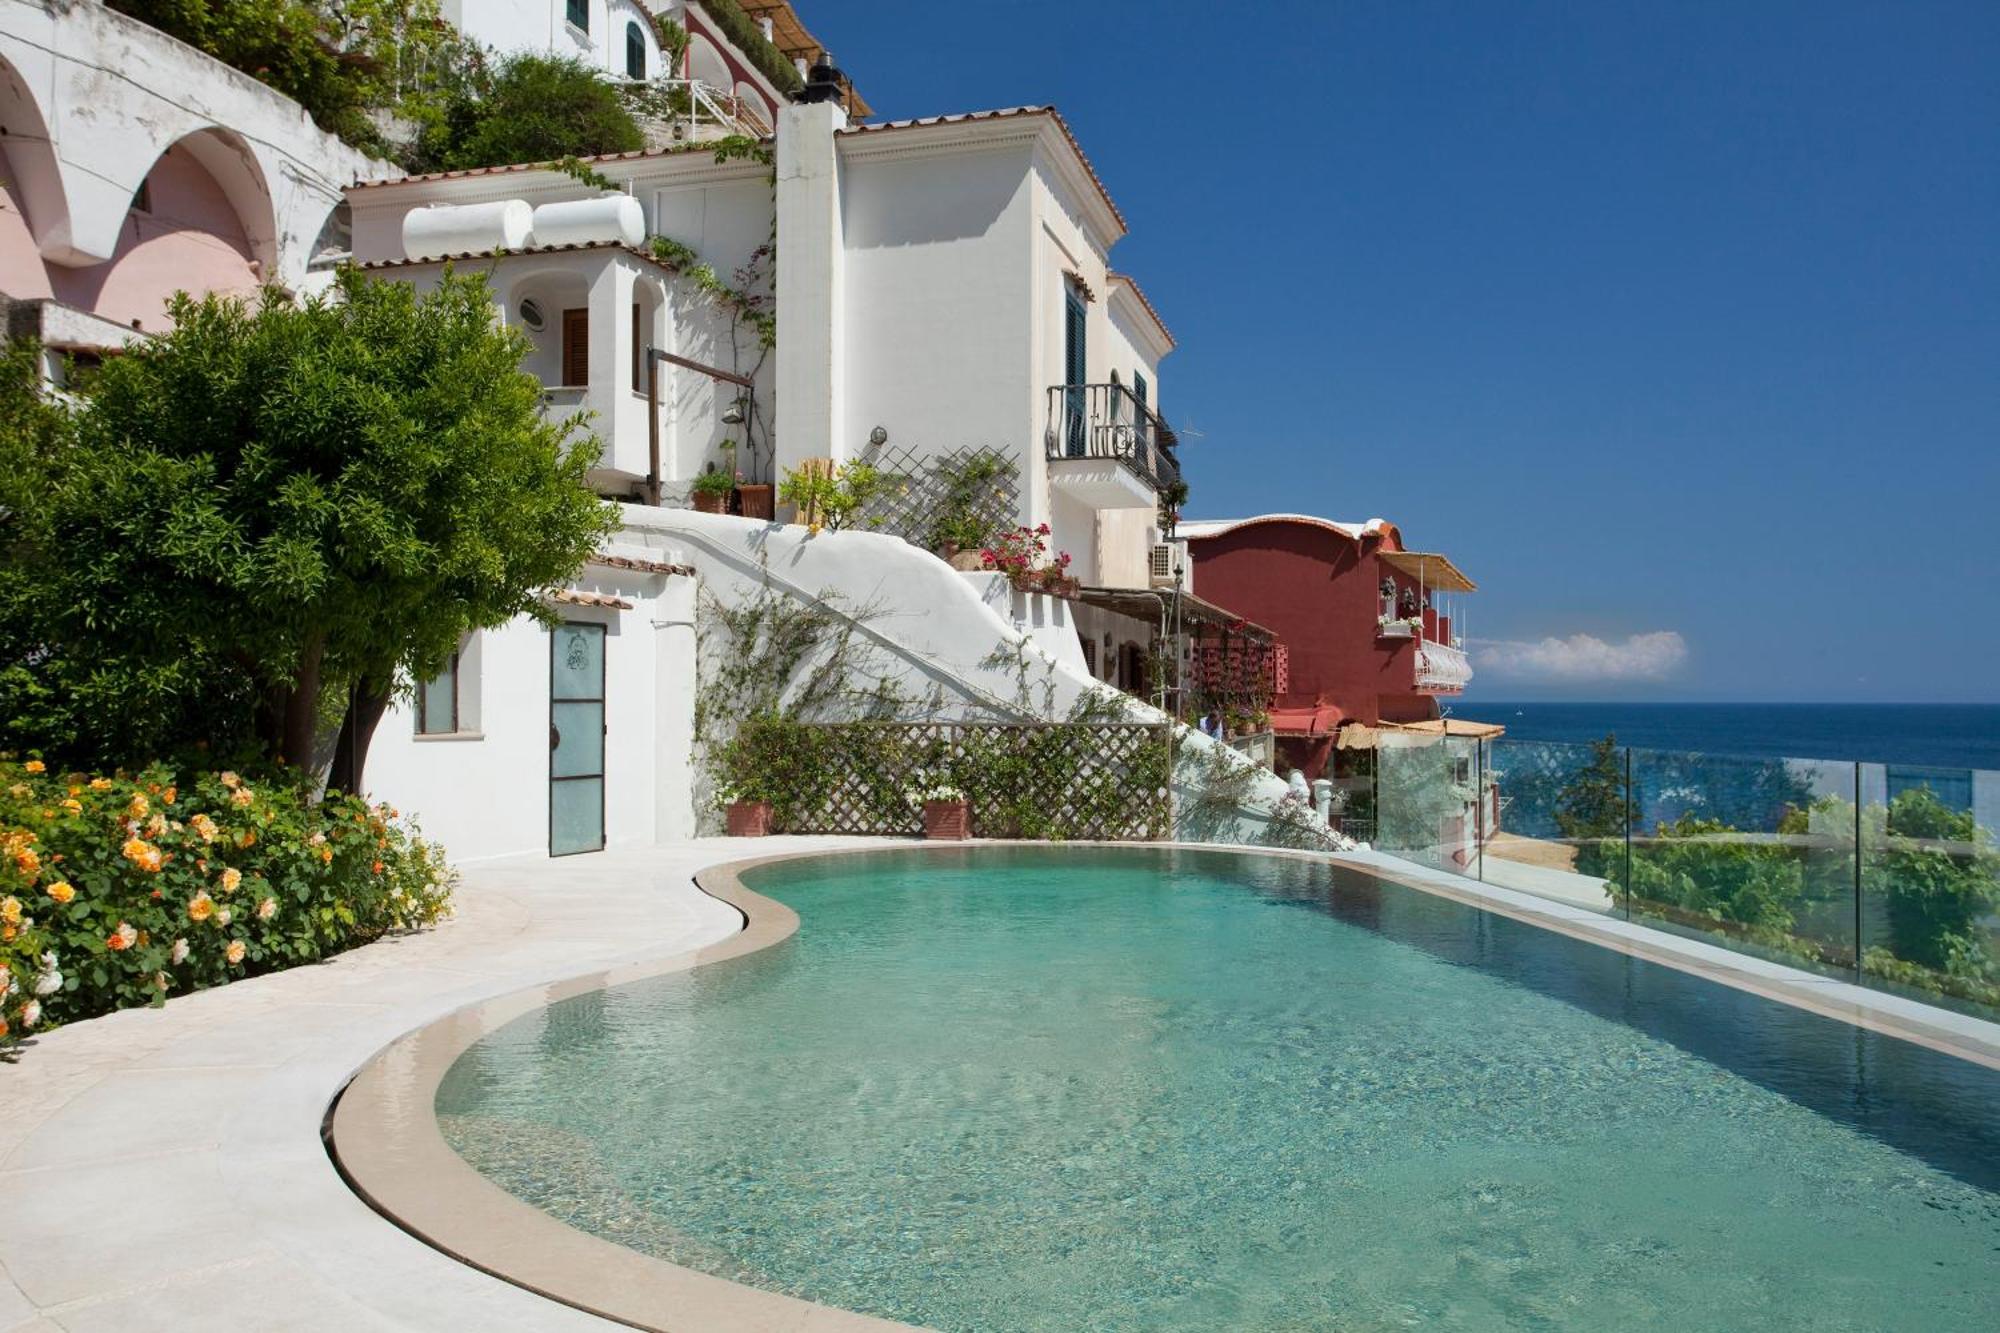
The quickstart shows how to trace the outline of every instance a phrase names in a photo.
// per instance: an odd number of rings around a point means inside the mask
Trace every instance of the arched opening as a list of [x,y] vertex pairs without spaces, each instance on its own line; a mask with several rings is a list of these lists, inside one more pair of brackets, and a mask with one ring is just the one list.
[[625,32],[625,72],[627,79],[642,80],[647,77],[647,42],[643,26],[638,21],[627,21]]
[[46,122],[25,79],[11,64],[0,58],[0,292],[18,299],[43,299],[52,294],[39,241],[53,233],[66,232],[68,214]]
[[718,48],[703,36],[695,35],[690,38],[688,50],[690,76],[718,90],[732,88],[734,80],[728,65]]
[[275,224],[268,192],[248,146],[231,133],[209,128],[181,138],[158,157],[134,193],[111,260],[98,266],[54,272],[52,280],[58,298],[112,320],[148,331],[168,328],[167,305],[176,292],[249,296],[275,274]]
[[588,382],[588,351],[587,316],[590,285],[581,275],[550,270],[523,274],[507,288],[502,321],[523,331],[531,348],[521,367],[549,388],[584,388]]

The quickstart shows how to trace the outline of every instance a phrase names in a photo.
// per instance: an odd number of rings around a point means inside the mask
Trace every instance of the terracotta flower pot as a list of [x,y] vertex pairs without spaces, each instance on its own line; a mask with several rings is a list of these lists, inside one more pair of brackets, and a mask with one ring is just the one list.
[[964,840],[970,837],[970,815],[969,802],[962,801],[926,801],[922,807],[926,839],[951,840]]
[[769,835],[772,811],[770,802],[733,802],[726,807],[727,829],[728,835],[734,837],[760,837]]
[[741,517],[770,521],[774,518],[774,487],[769,484],[745,484],[739,486],[737,492]]
[[692,493],[693,508],[698,512],[710,514],[722,514],[726,512],[729,495],[725,492],[697,490]]

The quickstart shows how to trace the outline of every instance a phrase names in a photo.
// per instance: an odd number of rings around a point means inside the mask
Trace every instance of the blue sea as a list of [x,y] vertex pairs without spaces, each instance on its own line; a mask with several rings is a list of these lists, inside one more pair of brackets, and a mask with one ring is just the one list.
[[1844,760],[1953,769],[2000,769],[2000,705],[1617,703],[1504,702],[1475,699],[1453,703],[1452,716],[1504,725],[1511,740],[1583,743],[1615,733],[1619,744],[1658,750],[1750,756]]

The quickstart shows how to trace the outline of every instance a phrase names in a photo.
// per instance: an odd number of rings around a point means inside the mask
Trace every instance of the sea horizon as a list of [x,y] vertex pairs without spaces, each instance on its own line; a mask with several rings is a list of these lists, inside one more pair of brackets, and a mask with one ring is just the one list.
[[1874,763],[1947,769],[2000,769],[2000,703],[1953,703],[1638,701],[1516,699],[1451,700],[1448,715],[1502,725],[1512,740],[1586,744],[1613,733],[1621,745],[1666,751]]

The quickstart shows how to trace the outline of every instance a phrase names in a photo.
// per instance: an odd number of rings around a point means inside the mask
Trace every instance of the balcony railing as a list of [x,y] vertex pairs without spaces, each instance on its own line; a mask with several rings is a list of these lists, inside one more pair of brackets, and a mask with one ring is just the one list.
[[1135,397],[1125,385],[1115,384],[1055,385],[1049,389],[1049,423],[1046,435],[1047,456],[1051,461],[1067,459],[1114,460],[1120,462],[1156,490],[1162,490],[1181,477],[1176,455],[1177,437],[1165,421]]
[[1468,656],[1459,648],[1425,640],[1419,640],[1415,680],[1416,689],[1439,692],[1462,692],[1473,675]]

